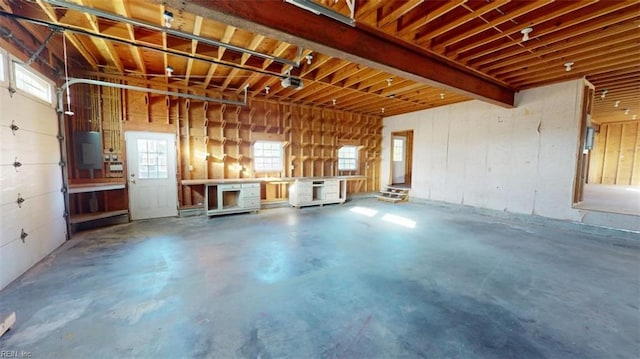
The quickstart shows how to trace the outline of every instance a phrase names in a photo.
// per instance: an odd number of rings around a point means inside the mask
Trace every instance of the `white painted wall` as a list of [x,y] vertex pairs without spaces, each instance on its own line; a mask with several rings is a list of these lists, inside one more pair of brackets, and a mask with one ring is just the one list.
[[414,129],[412,197],[467,205],[515,213],[533,214],[558,219],[580,221],[583,214],[572,207],[573,180],[575,175],[583,80],[575,80],[523,91],[516,95],[516,109],[507,109],[475,100],[413,113],[385,118],[383,133],[381,186],[387,185],[389,180],[391,132]]
[[[64,216],[64,199],[62,191],[62,177],[59,165],[60,155],[58,140],[57,116],[53,105],[33,98],[19,91],[10,97],[8,89],[8,77],[5,73],[5,81],[0,81],[0,290],[63,243],[66,237],[66,226]],[[18,194],[26,200],[20,208],[17,203]],[[10,129],[13,120],[20,129],[14,133]],[[12,164],[17,158],[23,165],[16,169]],[[19,237],[23,229],[28,235],[23,242]],[[6,56],[4,64],[8,65]],[[0,56],[6,55],[0,51]]]

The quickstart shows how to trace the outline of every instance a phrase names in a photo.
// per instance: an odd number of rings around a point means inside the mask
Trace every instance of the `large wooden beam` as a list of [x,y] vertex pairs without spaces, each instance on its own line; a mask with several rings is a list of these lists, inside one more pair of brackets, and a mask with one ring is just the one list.
[[259,2],[254,6],[247,6],[246,2],[234,0],[158,0],[169,7],[197,14],[224,23],[320,52],[332,56],[344,59],[422,83],[502,106],[507,107],[514,107],[514,91],[507,87],[476,75],[452,63],[448,63],[432,54],[404,46],[390,39],[377,36],[363,29],[346,25],[321,15],[317,15],[282,1]]

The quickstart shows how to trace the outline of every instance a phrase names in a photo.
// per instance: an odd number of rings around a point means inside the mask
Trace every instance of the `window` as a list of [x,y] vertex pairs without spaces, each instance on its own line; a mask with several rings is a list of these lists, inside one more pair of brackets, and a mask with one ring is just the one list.
[[52,101],[52,87],[50,83],[42,77],[22,66],[14,62],[14,67],[16,86],[17,88],[38,98],[51,103]]
[[404,140],[402,139],[394,139],[393,142],[393,161],[396,162],[400,162],[404,161]]
[[338,151],[338,170],[346,171],[353,170],[357,170],[357,157],[358,153],[357,146],[342,146]]
[[5,80],[5,54],[0,49],[0,82],[4,82]]
[[139,164],[138,175],[140,179],[168,179],[168,154],[167,150],[168,144],[166,140],[137,139],[138,155],[138,162]]
[[282,148],[283,144],[281,142],[265,141],[257,141],[254,145],[254,171],[259,172],[279,172],[283,170],[283,153]]

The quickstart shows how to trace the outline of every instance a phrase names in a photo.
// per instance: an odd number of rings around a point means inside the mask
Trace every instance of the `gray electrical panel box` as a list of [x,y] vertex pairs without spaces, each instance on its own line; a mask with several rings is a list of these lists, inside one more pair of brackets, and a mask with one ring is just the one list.
[[102,149],[101,132],[89,131],[91,132],[76,132],[75,135],[76,159],[78,169],[101,170],[103,165]]

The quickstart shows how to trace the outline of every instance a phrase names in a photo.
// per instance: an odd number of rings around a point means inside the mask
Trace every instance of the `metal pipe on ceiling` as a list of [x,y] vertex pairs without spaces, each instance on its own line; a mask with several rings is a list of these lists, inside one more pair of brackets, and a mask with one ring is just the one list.
[[242,106],[247,106],[247,89],[244,90],[244,100],[240,101],[228,100],[220,98],[212,98],[210,97],[178,92],[161,90],[150,88],[128,85],[97,80],[74,78],[69,78],[65,83],[61,85],[57,92],[58,112],[64,112],[63,98],[63,94],[66,89],[75,84],[89,84],[123,89],[151,93],[186,98],[196,100]]
[[[220,65],[229,67],[284,79],[288,76],[263,70],[255,69],[234,64],[205,58],[188,54],[145,44],[142,44],[132,41],[97,33],[94,33],[87,30],[75,28],[67,25],[55,24],[46,21],[6,12],[0,10],[0,16],[4,16],[15,19],[23,20],[35,24],[49,27],[50,29],[61,32],[68,31],[75,33],[98,38],[137,47],[168,54],[173,56],[202,61],[207,63]],[[0,27],[0,31],[4,28]]]
[[169,34],[174,36],[196,41],[213,46],[222,47],[231,50],[270,60],[276,62],[293,66],[298,67],[299,63],[289,60],[255,51],[230,44],[225,43],[189,33],[157,25],[143,21],[129,18],[120,15],[107,12],[101,10],[72,3],[60,0],[42,0],[53,5],[58,6],[77,11],[86,13],[115,21],[129,24],[135,26]]
[[[11,60],[23,65],[29,66],[36,60],[40,63],[50,68],[55,72],[59,72],[61,69],[56,68],[48,62],[38,58],[41,52],[42,52],[57,30],[58,29],[52,28],[50,33],[47,37],[44,42],[30,57],[26,62],[22,62],[17,60]],[[32,50],[21,41],[18,37],[14,36],[13,32],[7,28],[0,26],[0,37],[5,38],[9,40],[15,44],[23,50],[26,56]]]
[[46,47],[49,42],[52,39],[53,35],[60,29],[51,28],[50,32],[39,48],[35,51],[27,61],[23,63],[19,63],[22,65],[28,66],[32,64],[33,62],[40,54]]

